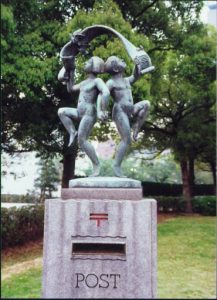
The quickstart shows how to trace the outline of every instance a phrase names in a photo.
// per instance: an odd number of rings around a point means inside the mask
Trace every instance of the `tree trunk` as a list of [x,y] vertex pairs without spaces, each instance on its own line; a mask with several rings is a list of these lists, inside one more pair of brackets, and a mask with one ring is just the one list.
[[182,160],[180,163],[182,175],[183,187],[183,196],[186,201],[186,213],[192,213],[192,205],[191,201],[192,197],[190,181],[189,170],[188,165],[188,161],[186,160]]
[[212,171],[213,180],[213,184],[216,186],[216,164],[214,162],[210,162],[211,171]]
[[194,159],[195,158],[191,157],[189,159],[189,178],[190,186],[191,192],[190,190],[191,196],[194,196],[194,192],[195,188],[194,189],[195,184],[195,180],[194,165]]
[[69,186],[69,180],[75,178],[75,163],[77,155],[78,149],[78,148],[77,139],[71,148],[70,146],[70,150],[64,154],[63,159],[63,167],[62,184],[62,188],[68,188]]
[[40,203],[44,203],[45,199],[45,189],[43,188],[41,188],[40,199]]

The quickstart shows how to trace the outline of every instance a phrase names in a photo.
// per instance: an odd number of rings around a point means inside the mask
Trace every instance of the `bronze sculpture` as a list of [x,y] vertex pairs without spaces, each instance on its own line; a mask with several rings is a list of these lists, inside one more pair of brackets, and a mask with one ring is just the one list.
[[[95,123],[97,118],[103,121],[107,120],[107,112],[106,110],[110,91],[114,101],[112,117],[116,124],[119,133],[121,137],[121,141],[116,152],[113,169],[116,177],[124,177],[121,170],[121,164],[127,149],[131,141],[131,129],[130,122],[133,121],[133,139],[137,140],[139,131],[144,122],[147,115],[150,104],[147,100],[141,101],[134,105],[131,90],[131,86],[140,76],[155,69],[151,64],[151,60],[147,53],[141,48],[136,47],[117,31],[107,26],[101,25],[94,25],[81,30],[74,32],[70,41],[61,49],[60,56],[64,65],[57,76],[59,80],[67,83],[67,89],[69,93],[78,90],[80,91],[77,109],[71,108],[60,108],[58,112],[60,118],[70,136],[69,146],[72,144],[77,133],[72,120],[80,120],[78,132],[78,141],[80,146],[86,153],[92,162],[94,171],[92,176],[98,176],[100,173],[100,165],[94,149],[87,140]],[[105,64],[105,71],[112,75],[111,79],[107,83],[107,87],[101,79],[95,76],[104,71],[104,63],[100,58],[96,57],[91,58],[85,65],[85,70],[88,74],[88,78],[79,84],[74,85],[75,59],[76,55],[80,52],[84,54],[90,42],[96,37],[102,34],[109,34],[112,33],[120,39],[129,55],[135,64],[134,73],[129,77],[124,77],[125,62],[114,56],[109,57]]]

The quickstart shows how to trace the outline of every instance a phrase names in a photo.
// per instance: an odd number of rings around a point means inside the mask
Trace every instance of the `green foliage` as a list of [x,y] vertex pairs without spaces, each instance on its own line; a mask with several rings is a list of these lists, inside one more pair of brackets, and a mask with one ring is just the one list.
[[28,241],[35,240],[43,236],[44,224],[44,205],[34,205],[32,206],[17,208],[13,207],[8,209],[6,208],[1,208],[1,218],[2,240],[2,248],[6,248],[8,247],[22,244]]
[[[204,28],[186,37],[181,48],[175,51],[169,51],[165,61],[161,68],[165,75],[163,77],[160,82],[154,83],[154,87],[152,90],[154,108],[153,115],[157,114],[157,125],[162,129],[158,133],[158,139],[160,132],[162,136],[160,140],[161,148],[164,144],[163,137],[167,135],[170,139],[170,145],[167,139],[165,139],[166,145],[172,147],[178,159],[191,155],[195,157],[205,149],[209,139],[213,139],[213,130],[210,129],[214,126],[215,120],[213,109],[215,101],[212,92],[212,86],[215,80],[215,56],[214,33],[207,28]],[[159,117],[163,118],[163,127],[160,123]]]
[[[8,44],[6,39],[5,38],[6,34],[7,35],[7,39],[10,40],[13,38],[13,33],[15,29],[15,25],[13,15],[12,10],[10,6],[6,6],[2,4],[1,5],[1,44],[2,54],[5,51],[9,50]],[[4,55],[3,58],[4,60]]]
[[34,187],[40,189],[40,195],[41,201],[45,201],[46,196],[48,196],[52,199],[52,192],[57,190],[58,188],[58,184],[60,184],[60,176],[59,171],[57,167],[53,158],[49,158],[45,159],[41,159],[39,163],[38,162],[39,168],[39,175],[35,180]]
[[[178,168],[177,163],[173,160],[172,156],[160,156],[154,159],[145,159],[144,154],[140,154],[137,152],[132,152],[127,159],[123,161],[122,168],[125,175],[129,178],[136,179],[142,181],[154,182],[163,183],[181,183],[180,172]],[[101,168],[101,176],[114,176],[112,168],[114,161],[112,158],[104,160],[100,158]],[[88,177],[91,173],[91,167],[89,166],[87,170],[80,170],[85,172]]]
[[182,41],[191,30],[193,30],[200,25],[199,14],[203,5],[203,0],[193,1],[159,1],[145,0],[147,1],[139,0],[135,1],[127,0],[118,0],[114,1],[119,5],[123,14],[124,18],[131,22],[132,26],[144,34],[150,37],[157,48],[162,49],[170,47],[178,47]]
[[[185,200],[183,197],[160,196],[156,196],[158,212],[163,213],[181,213],[185,212],[186,205]],[[195,196],[192,201],[192,205],[193,213],[198,213],[202,215],[215,216],[216,214],[216,197],[214,196]]]
[[[114,173],[112,168],[112,164],[113,160],[111,159],[104,160],[100,159],[101,168],[100,175],[101,176],[112,176],[110,177],[114,176]],[[86,176],[87,176],[91,175],[92,171],[92,167],[90,166],[87,168],[89,169],[83,170],[85,172]]]
[[214,216],[216,215],[216,197],[214,196],[196,196],[198,197],[194,197],[193,202],[193,209],[195,213],[199,213],[203,215],[207,215]]
[[[56,105],[52,102],[51,91],[48,87],[49,83],[54,80],[56,71],[58,67],[58,62],[55,56],[55,45],[52,45],[48,35],[55,35],[51,30],[44,36],[43,31],[44,25],[41,10],[42,7],[39,1],[22,1],[19,5],[14,1],[6,1],[5,6],[11,13],[11,18],[13,21],[13,27],[7,27],[3,33],[3,39],[7,44],[8,50],[4,51],[2,67],[3,120],[3,139],[4,149],[10,153],[18,149],[35,150],[38,138],[42,144],[44,140],[51,140],[48,136],[53,130],[47,127],[45,115],[52,120],[54,115]],[[5,9],[2,13],[4,20],[5,16]],[[53,57],[49,54],[53,51]],[[42,111],[46,112],[43,117]],[[59,24],[56,28],[60,29]],[[45,132],[45,129],[50,132]],[[16,140],[19,144],[15,143]]]
[[179,213],[184,211],[184,207],[179,203],[182,203],[182,197],[166,196],[157,196],[153,199],[157,200],[157,209],[158,213]]
[[[210,167],[208,163],[206,162],[207,163],[200,162],[196,162],[195,167],[195,183],[198,184],[212,184],[213,182],[212,174],[210,172]],[[211,153],[209,155],[211,156]],[[202,157],[203,159],[203,156]],[[211,157],[210,158],[212,159]]]
[[215,107],[215,98],[213,92],[213,86],[215,86],[215,71],[216,67],[214,38],[216,31],[205,26],[202,26],[188,34],[178,49],[168,51],[166,56],[162,57],[161,71],[162,77],[153,75],[153,85],[151,90],[152,98],[152,111],[151,120],[146,129],[149,138],[153,140],[157,149],[171,148],[176,160],[183,164],[182,175],[183,179],[187,184],[184,185],[183,194],[190,199],[191,197],[190,192],[194,179],[193,171],[189,164],[193,165],[195,160],[203,160],[215,165]]
[[146,181],[162,183],[181,183],[181,177],[180,170],[177,164],[173,159],[172,155],[157,155],[154,159],[150,159],[146,153],[146,158],[143,152],[140,153],[135,150],[130,156],[127,165],[125,162],[124,167],[125,171],[128,176],[142,181]]
[[58,35],[62,30],[68,17],[73,16],[78,8],[89,9],[93,1],[84,2],[79,0],[73,1],[63,0],[41,1],[39,0],[25,1],[4,0],[2,6],[2,43],[3,47],[2,72],[2,90],[3,102],[2,113],[3,121],[2,140],[4,150],[10,153],[17,151],[37,151],[44,155],[54,156],[57,153],[62,153],[63,149],[65,130],[60,124],[57,113],[59,102],[62,101],[63,106],[67,106],[70,99],[67,93],[65,86],[58,82],[57,75],[60,69],[61,65],[57,54],[63,45],[62,43],[58,43]]
[[39,198],[36,195],[28,193],[26,195],[12,194],[1,194],[1,202],[12,203],[37,203],[39,202]]

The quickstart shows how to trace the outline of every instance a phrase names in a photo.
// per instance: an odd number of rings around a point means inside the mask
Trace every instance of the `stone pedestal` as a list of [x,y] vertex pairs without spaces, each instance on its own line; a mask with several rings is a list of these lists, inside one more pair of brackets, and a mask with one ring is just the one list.
[[43,283],[42,298],[69,298],[73,299],[86,298],[94,299],[99,298],[105,299],[110,298],[155,298],[156,294],[156,201],[152,199],[142,199],[142,191],[140,182],[115,178],[115,182],[107,184],[110,179],[104,178],[104,186],[101,180],[96,178],[91,181],[88,177],[89,182],[82,179],[70,181],[70,189],[63,189],[61,199],[52,199],[46,200],[45,213],[44,245],[43,262]]

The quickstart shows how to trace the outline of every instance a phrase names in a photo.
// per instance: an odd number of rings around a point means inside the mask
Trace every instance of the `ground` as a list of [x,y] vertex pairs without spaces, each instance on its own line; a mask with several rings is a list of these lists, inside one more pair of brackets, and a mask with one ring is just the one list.
[[[159,214],[158,220],[158,298],[166,299],[170,298],[175,299],[186,298],[199,299],[215,299],[215,288],[216,284],[215,275],[215,217],[204,217],[197,215],[186,216],[186,215],[178,216],[174,214]],[[6,249],[2,251],[2,294],[3,298],[40,298],[42,263],[42,255],[43,239],[22,246]]]

